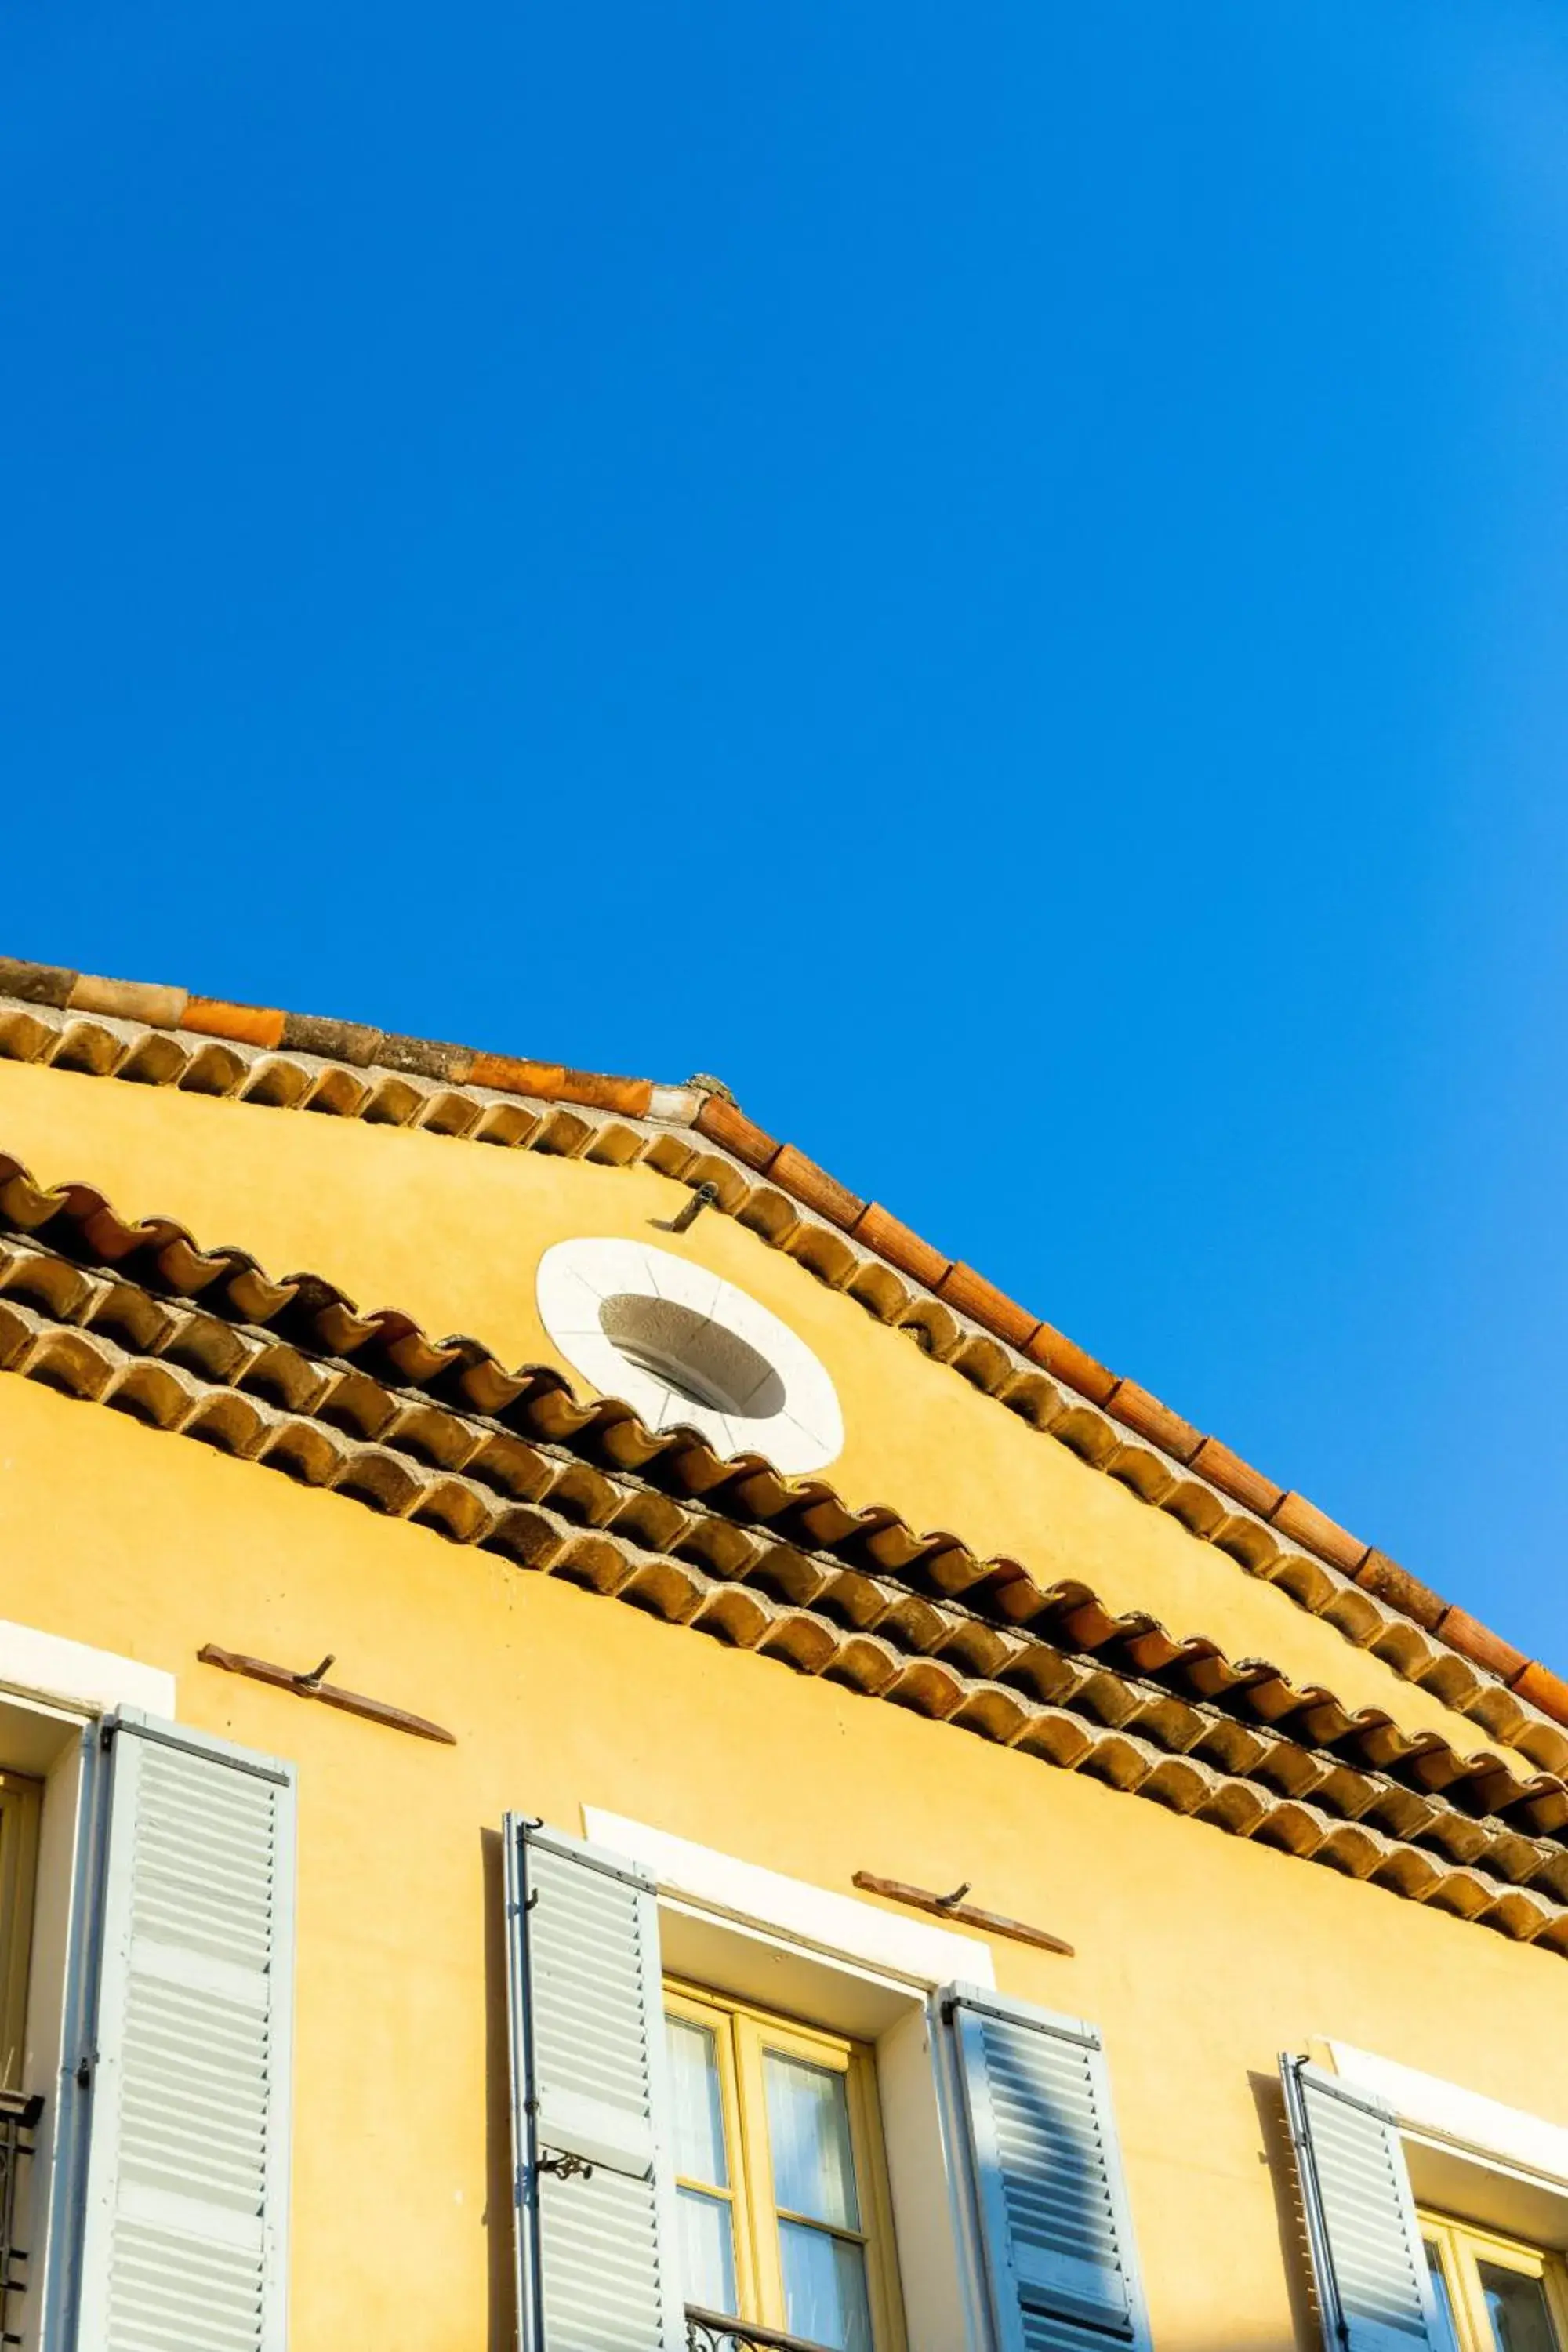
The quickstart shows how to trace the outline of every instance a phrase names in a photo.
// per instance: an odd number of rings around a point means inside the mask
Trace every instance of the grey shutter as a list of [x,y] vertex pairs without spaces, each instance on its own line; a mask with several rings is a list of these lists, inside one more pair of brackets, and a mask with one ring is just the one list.
[[977,1988],[955,1985],[940,1997],[941,2012],[949,2028],[954,2087],[963,2119],[996,2352],[1110,2352],[1115,2346],[1148,2352],[1150,2338],[1100,2036],[1093,2027]]
[[1327,2352],[1448,2352],[1448,2335],[1436,2307],[1394,2118],[1383,2102],[1303,2061],[1285,2057],[1281,2071]]
[[508,1815],[505,1832],[521,2352],[681,2352],[685,2323],[675,2273],[675,2231],[657,1905],[653,1882],[632,1863],[538,1824]]
[[80,2352],[283,2352],[287,2330],[286,2259],[294,1900],[295,1788],[291,1767],[127,1710],[107,1726],[100,1895],[86,1998],[89,2043],[79,2085],[86,2161],[76,2325],[66,2339]]

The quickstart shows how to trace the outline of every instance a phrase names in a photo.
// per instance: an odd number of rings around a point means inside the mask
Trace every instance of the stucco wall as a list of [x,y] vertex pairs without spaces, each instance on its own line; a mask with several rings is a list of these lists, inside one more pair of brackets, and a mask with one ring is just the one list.
[[93,1182],[124,1215],[173,1214],[205,1244],[237,1243],[275,1275],[307,1268],[336,1280],[363,1307],[398,1306],[436,1333],[471,1331],[509,1361],[564,1361],[550,1343],[533,1301],[537,1261],[551,1243],[584,1234],[635,1237],[696,1260],[745,1288],[794,1328],[829,1368],[845,1411],[845,1451],[825,1472],[853,1504],[890,1503],[919,1528],[950,1528],[980,1552],[1018,1557],[1042,1580],[1083,1578],[1116,1609],[1145,1608],[1178,1635],[1206,1634],[1236,1658],[1267,1656],[1301,1683],[1323,1683],[1352,1706],[1382,1706],[1408,1731],[1436,1729],[1465,1754],[1489,1744],[1480,1729],[1157,1510],[1029,1425],[731,1219],[710,1212],[683,1237],[658,1230],[689,1195],[646,1166],[626,1170],[0,1061],[0,1147],[20,1156],[41,1181]]
[[[1070,1961],[997,1943],[1000,1983],[1104,2026],[1159,2352],[1284,2352],[1299,2339],[1264,2123],[1278,2051],[1332,2035],[1568,2125],[1564,1962],[945,1727],[740,1653],[203,1448],[0,1375],[0,1614],[174,1671],[185,1720],[300,1760],[302,1832],[293,2297],[296,2352],[374,2343],[460,2352],[507,2342],[507,2197],[493,1833],[509,1806],[575,1828],[591,1802],[842,1892],[858,1867],[942,1886],[967,1878],[988,1906],[1043,1923],[1077,1944]],[[395,1187],[380,1237],[339,1234],[306,1185],[293,1205],[189,1162],[159,1169],[97,1151],[89,1172],[132,1207],[171,1207],[212,1237],[241,1236],[277,1264],[322,1262],[369,1297],[397,1297],[440,1324],[474,1322],[528,1354],[527,1279],[541,1232],[574,1195],[631,1205],[644,1180],[499,1162],[472,1187],[489,1222],[447,1256],[429,1250]],[[459,1737],[453,1750],[418,1742],[195,1664],[204,1640],[305,1665],[334,1650],[338,1679],[445,1721]],[[752,1284],[808,1331],[907,1347],[720,1220],[702,1221],[714,1258],[742,1250]],[[377,1186],[381,1143],[409,1169],[465,1156],[447,1144],[372,1135],[237,1111],[247,1130],[302,1129],[301,1151],[361,1151]],[[919,1451],[888,1431],[887,1450],[913,1481]],[[87,1167],[78,1138],[34,1160]],[[1266,1598],[1215,1559],[1249,1602]]]

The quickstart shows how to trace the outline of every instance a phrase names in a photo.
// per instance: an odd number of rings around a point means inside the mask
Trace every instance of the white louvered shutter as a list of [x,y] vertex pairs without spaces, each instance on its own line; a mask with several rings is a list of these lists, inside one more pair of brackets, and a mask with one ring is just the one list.
[[287,2330],[286,2264],[294,1898],[295,1788],[290,1766],[125,1710],[109,1727],[95,1983],[89,1988],[89,2053],[78,2099],[86,2127],[85,2195],[74,2352],[283,2352]]
[[1450,2352],[1448,2333],[1436,2307],[1394,2117],[1383,2102],[1300,2059],[1285,2057],[1281,2071],[1327,2352]]
[[635,1864],[558,1832],[509,1815],[505,1828],[521,2352],[681,2352],[685,2323],[675,2273],[675,2234],[657,1905],[653,1883]]
[[1150,2339],[1100,2036],[1094,2028],[979,1988],[954,1986],[941,1997],[973,2179],[996,2352],[1148,2352]]

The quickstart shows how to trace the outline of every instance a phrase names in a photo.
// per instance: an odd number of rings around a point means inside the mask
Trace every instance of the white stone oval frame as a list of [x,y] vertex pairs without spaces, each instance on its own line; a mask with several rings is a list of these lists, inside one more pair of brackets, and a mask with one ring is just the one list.
[[[580,1238],[561,1242],[547,1249],[539,1265],[535,1291],[541,1318],[554,1346],[598,1391],[626,1401],[651,1430],[694,1426],[726,1457],[752,1451],[764,1454],[782,1471],[793,1475],[824,1467],[843,1449],[843,1419],[832,1380],[816,1356],[784,1323],[739,1288],[701,1265],[644,1244],[610,1238]],[[624,1353],[604,1328],[600,1312],[605,1301],[629,1295],[679,1306],[722,1329],[761,1357],[784,1394],[777,1410],[757,1417],[692,1402]]]

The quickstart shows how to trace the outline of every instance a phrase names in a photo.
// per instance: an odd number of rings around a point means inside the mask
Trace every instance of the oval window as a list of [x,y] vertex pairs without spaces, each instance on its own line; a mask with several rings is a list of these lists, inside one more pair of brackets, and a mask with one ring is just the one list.
[[821,1363],[788,1327],[754,1299],[705,1267],[645,1244],[609,1239],[580,1239],[554,1244],[542,1259],[536,1286],[541,1316],[555,1347],[601,1393],[621,1397],[654,1430],[693,1425],[723,1454],[760,1452],[788,1474],[821,1467],[842,1449],[843,1421],[832,1382]]

